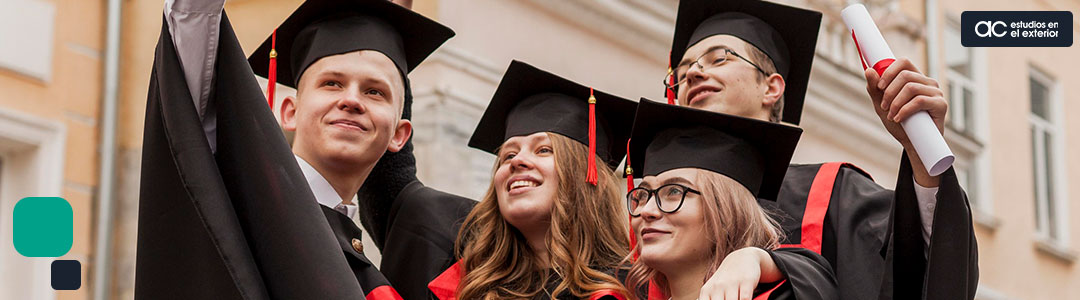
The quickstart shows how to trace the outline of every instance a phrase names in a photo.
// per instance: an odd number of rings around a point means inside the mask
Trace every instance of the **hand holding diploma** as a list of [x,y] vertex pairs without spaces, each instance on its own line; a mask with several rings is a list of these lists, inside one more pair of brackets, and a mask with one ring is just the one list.
[[856,44],[867,68],[863,71],[867,81],[867,90],[871,97],[877,114],[887,129],[906,149],[916,174],[916,179],[922,186],[937,186],[937,176],[952,166],[954,156],[942,137],[944,120],[947,113],[948,104],[936,80],[922,74],[912,62],[905,58],[895,59],[866,9],[860,4],[854,4],[843,10],[842,15],[845,22],[852,31]]

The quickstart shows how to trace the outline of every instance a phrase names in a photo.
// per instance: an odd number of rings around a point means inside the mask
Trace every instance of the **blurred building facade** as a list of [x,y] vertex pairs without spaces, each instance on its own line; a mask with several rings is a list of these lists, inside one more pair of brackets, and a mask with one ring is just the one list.
[[[1080,190],[1080,157],[1068,154],[1080,150],[1080,120],[1066,119],[1065,112],[1080,111],[1080,71],[1060,66],[1080,66],[1071,48],[961,48],[958,28],[960,13],[966,10],[1080,10],[1079,2],[1066,0],[1003,1],[879,0],[865,2],[896,54],[911,58],[923,71],[938,79],[951,102],[946,138],[958,158],[955,166],[972,202],[980,251],[980,299],[1035,299],[1066,298],[1079,293],[1080,272],[1075,265],[1080,224],[1069,217],[1080,212],[1080,205],[1072,205]],[[133,299],[135,249],[143,118],[150,70],[161,22],[162,0],[123,0],[115,188],[115,210],[105,215],[96,196],[99,187],[103,56],[107,16],[105,0],[0,0],[0,189],[0,237],[10,242],[10,211],[16,200],[26,196],[63,196],[75,209],[75,246],[64,259],[77,259],[83,263],[83,289],[53,293],[48,283],[48,260],[32,260],[19,256],[11,246],[0,250],[0,299],[90,299],[95,278],[91,274],[101,255],[95,255],[97,220],[107,215],[114,219],[109,273],[109,298]],[[420,178],[429,186],[477,199],[487,190],[494,157],[465,145],[511,59],[518,59],[593,87],[635,100],[640,97],[661,100],[677,0],[414,0],[412,8],[453,28],[458,34],[413,72],[415,144]],[[900,146],[883,128],[870,105],[856,52],[838,12],[852,0],[783,0],[789,4],[824,12],[802,125],[806,132],[795,155],[795,162],[849,161],[869,171],[882,186],[894,186],[901,153]],[[225,7],[244,49],[252,51],[302,0],[229,0]]]

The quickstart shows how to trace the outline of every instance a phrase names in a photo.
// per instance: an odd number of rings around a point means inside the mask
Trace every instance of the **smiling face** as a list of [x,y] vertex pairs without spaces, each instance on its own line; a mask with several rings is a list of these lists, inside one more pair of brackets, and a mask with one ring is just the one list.
[[357,165],[373,164],[388,150],[395,152],[401,148],[411,134],[411,122],[400,118],[404,100],[404,81],[394,63],[386,56],[376,51],[364,50],[324,57],[309,66],[299,80],[296,98],[288,97],[282,102],[281,111],[284,130],[296,132],[293,149],[295,153],[314,165],[330,168],[355,169]]
[[[654,269],[671,270],[664,266],[676,266],[699,265],[708,260],[713,245],[705,233],[705,221],[702,195],[694,193],[686,193],[682,206],[672,213],[665,213],[659,210],[654,196],[635,212],[641,215],[632,218],[632,223],[637,235],[641,250],[639,259]],[[666,184],[675,183],[700,191],[701,189],[695,182],[698,169],[682,168],[666,171],[655,176],[645,176],[639,187],[654,189]],[[674,208],[664,207],[668,211]]]
[[559,181],[553,144],[547,133],[540,132],[525,136],[518,136],[508,139],[500,149],[498,158],[499,163],[493,178],[500,213],[506,221],[522,232],[530,232],[536,230],[546,230],[558,193]]
[[[639,259],[635,262],[627,281],[630,286],[638,287],[652,280],[665,280],[665,276],[649,277],[644,274],[660,272],[652,275],[684,274],[701,271],[705,274],[702,280],[712,276],[712,272],[718,269],[727,255],[735,250],[747,247],[756,247],[768,250],[776,248],[782,235],[780,228],[760,206],[756,198],[745,186],[723,174],[696,168],[671,169],[654,176],[646,176],[640,186],[652,189],[668,183],[680,183],[701,193],[687,193],[681,208],[672,213],[663,213],[656,207],[655,196],[635,211],[641,215],[631,220],[639,241]],[[674,209],[665,206],[666,211]]]
[[[677,97],[680,105],[688,106],[710,111],[770,121],[770,110],[783,94],[783,81],[779,74],[770,74],[767,79],[749,62],[729,54],[725,63],[715,67],[705,66],[704,70],[697,66],[686,67],[686,72],[675,74],[680,79],[686,78],[686,82],[678,86]],[[731,35],[714,35],[700,41],[686,50],[679,65],[687,65],[711,50],[726,48],[748,59],[753,59],[751,53],[753,46],[743,40]],[[755,62],[759,66],[764,65],[760,62]]]
[[[487,191],[465,219],[455,244],[462,246],[461,257],[474,266],[502,266],[497,272],[473,272],[458,293],[458,299],[476,299],[493,296],[499,299],[521,298],[519,292],[540,289],[542,285],[532,276],[545,270],[558,269],[570,274],[602,274],[585,280],[568,280],[566,290],[588,291],[600,287],[629,295],[619,279],[593,268],[619,265],[628,254],[626,218],[619,178],[607,164],[597,164],[597,185],[586,182],[589,150],[585,144],[560,134],[548,132],[515,137],[503,143],[494,162],[492,181]],[[506,282],[532,282],[534,286],[511,290],[504,289]],[[590,226],[582,224],[603,224],[603,226]]]

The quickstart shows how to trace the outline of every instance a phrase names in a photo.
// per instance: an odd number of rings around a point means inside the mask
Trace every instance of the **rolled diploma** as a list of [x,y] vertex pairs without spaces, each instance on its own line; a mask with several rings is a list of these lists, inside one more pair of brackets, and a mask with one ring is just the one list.
[[[926,169],[931,176],[937,176],[950,168],[954,160],[954,156],[935,124],[927,112],[921,111],[900,122],[911,143]],[[851,30],[864,63],[873,67],[880,76],[895,59],[893,54],[867,10],[862,4],[853,4],[842,10],[841,14],[844,21]]]

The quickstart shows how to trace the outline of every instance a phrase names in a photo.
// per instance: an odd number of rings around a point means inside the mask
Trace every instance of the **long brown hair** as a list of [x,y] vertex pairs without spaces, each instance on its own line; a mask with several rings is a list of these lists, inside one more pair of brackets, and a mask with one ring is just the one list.
[[[733,251],[747,247],[756,247],[768,250],[776,249],[783,234],[777,223],[762,209],[748,189],[729,177],[710,171],[698,170],[694,182],[702,188],[702,201],[704,229],[703,236],[714,245],[710,255],[711,259],[706,275],[702,280],[702,284],[717,270],[727,255]],[[641,260],[637,260],[630,269],[626,282],[627,287],[638,290],[651,280],[670,296],[665,276],[658,271],[644,264]],[[642,251],[639,243],[631,252],[638,254]],[[643,298],[643,294],[637,296]]]
[[[615,173],[605,163],[598,163],[598,186],[586,183],[587,147],[562,135],[547,133],[552,143],[556,162],[556,171],[559,181],[557,196],[551,213],[549,234],[546,239],[550,269],[542,268],[537,256],[528,245],[524,236],[501,216],[496,197],[494,180],[479,204],[470,212],[457,238],[458,252],[465,274],[458,287],[457,299],[486,299],[531,298],[542,292],[553,272],[563,279],[550,294],[557,295],[565,291],[578,298],[586,298],[595,291],[606,289],[616,290],[624,295],[629,294],[616,278],[602,271],[617,268],[628,252],[628,239],[621,193]],[[495,170],[501,163],[500,159],[496,159]]]

